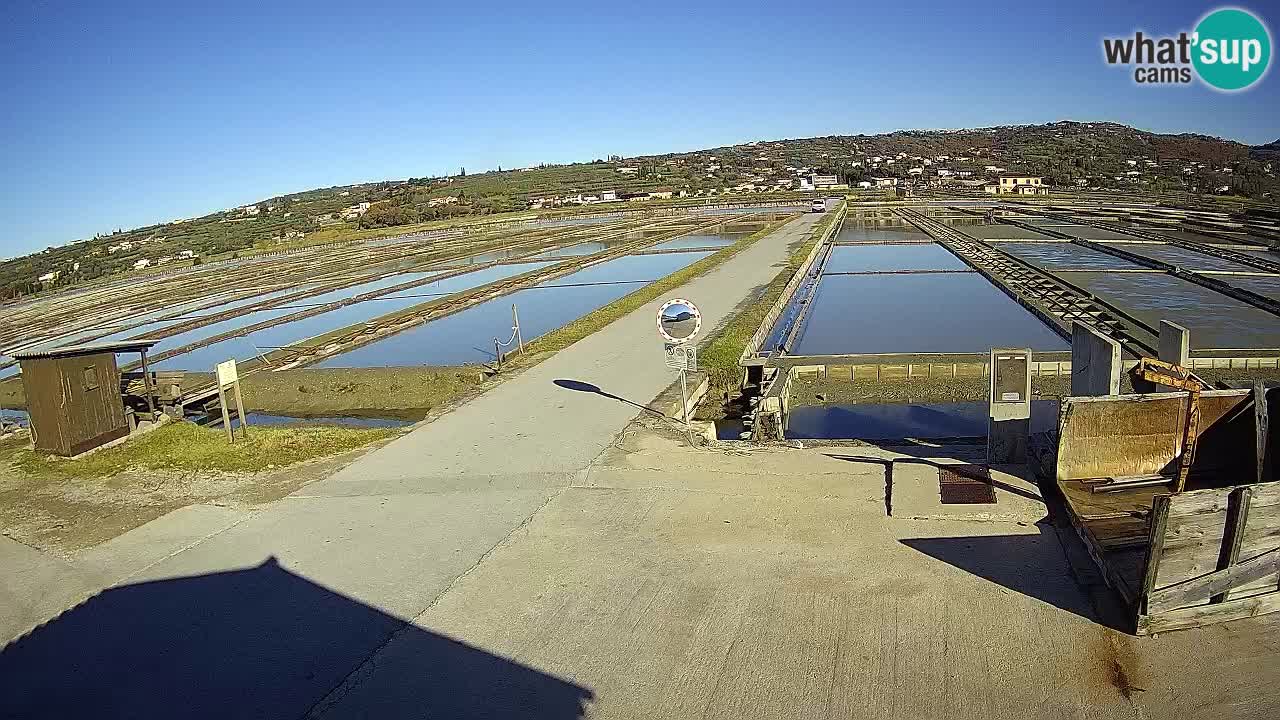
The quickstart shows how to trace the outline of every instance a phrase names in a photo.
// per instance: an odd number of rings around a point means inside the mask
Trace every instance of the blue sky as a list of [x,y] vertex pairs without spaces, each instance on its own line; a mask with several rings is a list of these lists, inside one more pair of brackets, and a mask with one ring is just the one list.
[[[921,128],[970,127],[1067,119],[1116,121],[1158,131],[1195,131],[1259,144],[1280,138],[1280,91],[1275,70],[1250,91],[1228,95],[1194,87],[1137,87],[1126,70],[1104,66],[1100,38],[1144,31],[1170,34],[1189,28],[1215,4],[1193,3],[710,3],[407,2],[403,3],[74,3],[10,0],[0,38],[3,102],[0,106],[0,258],[105,232],[204,213],[288,192],[354,182],[528,165],[701,148],[752,140]],[[1277,17],[1261,4],[1253,7],[1276,32]]]

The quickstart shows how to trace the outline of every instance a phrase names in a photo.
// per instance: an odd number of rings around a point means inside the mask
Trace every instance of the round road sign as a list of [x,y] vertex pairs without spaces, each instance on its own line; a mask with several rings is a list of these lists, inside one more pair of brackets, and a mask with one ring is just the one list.
[[699,333],[701,325],[701,313],[693,303],[684,299],[676,298],[668,301],[658,310],[657,321],[658,331],[663,339],[668,342],[677,344],[689,342]]

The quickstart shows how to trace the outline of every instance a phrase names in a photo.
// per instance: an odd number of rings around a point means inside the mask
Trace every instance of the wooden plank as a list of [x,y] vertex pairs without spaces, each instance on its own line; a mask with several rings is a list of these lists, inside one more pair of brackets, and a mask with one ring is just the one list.
[[[1219,571],[1233,567],[1238,561],[1243,540],[1245,527],[1247,522],[1252,491],[1251,487],[1242,487],[1234,490],[1230,496],[1223,540],[1218,566]],[[1228,599],[1229,590],[1210,597],[1210,604],[1220,603]]]
[[243,438],[248,441],[248,421],[245,415],[243,398],[240,384],[238,378],[234,383],[234,396],[236,403],[237,416],[239,420]]
[[[1231,496],[1238,488],[1195,490],[1173,497],[1156,588],[1164,588],[1203,576],[1219,570],[1228,529],[1228,511],[1232,504]],[[1250,484],[1250,503],[1247,523],[1243,526],[1238,557],[1251,558],[1280,546],[1280,483]],[[1238,598],[1276,589],[1275,580],[1259,580],[1235,588],[1232,595]]]
[[70,447],[62,433],[61,409],[64,404],[64,385],[61,380],[59,368],[55,361],[48,359],[30,359],[21,362],[21,374],[35,446],[39,449],[53,452],[62,455],[69,455]]
[[[1176,518],[1225,511],[1229,495],[1232,490],[1243,485],[1237,485],[1228,487],[1197,490],[1183,493],[1177,496],[1176,501],[1171,508],[1171,512]],[[1280,505],[1280,481],[1249,485],[1252,489],[1252,506],[1257,507]]]
[[[1173,529],[1166,531],[1165,547],[1157,588],[1164,588],[1217,571],[1225,531],[1226,517],[1225,511],[1215,519],[1206,519],[1194,524],[1181,523],[1176,534]],[[1256,505],[1251,504],[1249,524],[1244,529],[1239,557],[1249,558],[1280,546],[1280,530],[1277,526],[1275,514],[1265,518],[1267,527],[1260,530],[1253,525],[1261,524],[1264,519]],[[1242,596],[1263,589],[1261,580],[1256,587],[1242,586],[1237,588],[1236,596]],[[1189,534],[1193,529],[1198,534]]]
[[1149,527],[1149,513],[1141,516],[1129,516],[1114,518],[1101,518],[1082,521],[1102,549],[1109,551],[1140,546],[1145,547],[1148,541]]
[[1154,499],[1149,535],[1149,541],[1144,562],[1143,579],[1138,595],[1138,599],[1141,607],[1140,614],[1147,614],[1147,607],[1152,592],[1155,588],[1162,556],[1170,505],[1170,495],[1161,495]]
[[1203,605],[1173,610],[1151,615],[1143,615],[1138,618],[1136,634],[1143,635],[1199,627],[1206,625],[1243,619],[1280,611],[1280,592],[1274,592],[1269,594],[1234,600],[1212,605]]
[[1069,506],[1086,521],[1105,518],[1144,517],[1149,516],[1154,498],[1168,492],[1167,488],[1157,487],[1136,488],[1122,493],[1092,493],[1092,483],[1076,480],[1058,482],[1059,488]]
[[[1060,417],[1057,480],[1066,480],[1164,473],[1171,469],[1180,453],[1187,405],[1185,392],[1064,399]],[[1239,408],[1248,402],[1250,390],[1204,391],[1200,400],[1201,417],[1198,448],[1192,471],[1194,476],[1252,463],[1240,456],[1240,449],[1253,456],[1253,418],[1246,419],[1250,432],[1244,437],[1238,436]]]
[[1189,606],[1248,583],[1270,576],[1280,570],[1280,547],[1279,547],[1224,569],[1195,578],[1176,585],[1154,591],[1148,598],[1148,609],[1152,613]]
[[1075,532],[1080,538],[1086,550],[1101,574],[1106,584],[1120,595],[1127,607],[1134,607],[1137,573],[1133,573],[1132,578],[1126,576],[1122,571],[1123,563],[1107,561],[1114,554],[1105,552],[1097,543],[1096,539],[1082,523],[1079,517],[1068,510],[1068,514]]
[[234,436],[229,415],[227,398],[225,393],[224,386],[218,382],[218,395],[219,401],[225,433],[230,444],[234,444]]

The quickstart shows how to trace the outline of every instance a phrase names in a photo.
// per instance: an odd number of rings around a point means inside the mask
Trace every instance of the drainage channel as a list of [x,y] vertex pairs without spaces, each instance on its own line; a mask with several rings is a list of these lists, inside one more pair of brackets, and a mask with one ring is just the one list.
[[[963,438],[985,438],[988,432],[989,402],[922,403],[897,403],[804,404],[792,406],[786,416],[785,438],[805,440],[854,438],[869,441],[897,440],[907,438],[926,440],[939,440]],[[1056,427],[1059,405],[1058,400],[1033,400],[1031,408],[1031,432],[1043,432]]]

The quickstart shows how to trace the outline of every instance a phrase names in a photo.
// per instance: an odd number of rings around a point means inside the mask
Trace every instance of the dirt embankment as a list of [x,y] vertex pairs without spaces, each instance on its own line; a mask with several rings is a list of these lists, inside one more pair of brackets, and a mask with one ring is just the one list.
[[27,455],[28,436],[0,440],[0,532],[20,542],[65,556],[110,539],[172,511],[196,503],[212,503],[247,510],[284,497],[309,482],[328,476],[367,451],[365,447],[284,467],[270,467],[258,472],[203,471],[133,468],[105,477],[79,477],[55,471],[33,472],[14,461],[18,456]]
[[244,381],[245,401],[249,410],[296,416],[323,416],[327,415],[393,417],[416,420],[425,417],[429,411],[458,397],[484,381],[484,370],[476,367],[434,368],[424,367],[401,368],[305,369],[256,373]]
[[[988,400],[989,382],[985,377],[945,377],[877,380],[873,378],[855,380],[802,376],[792,382],[790,401],[797,405],[876,403],[931,403],[983,401]],[[1033,377],[1032,392],[1034,399],[1055,399],[1069,394],[1070,376],[1056,377]]]

